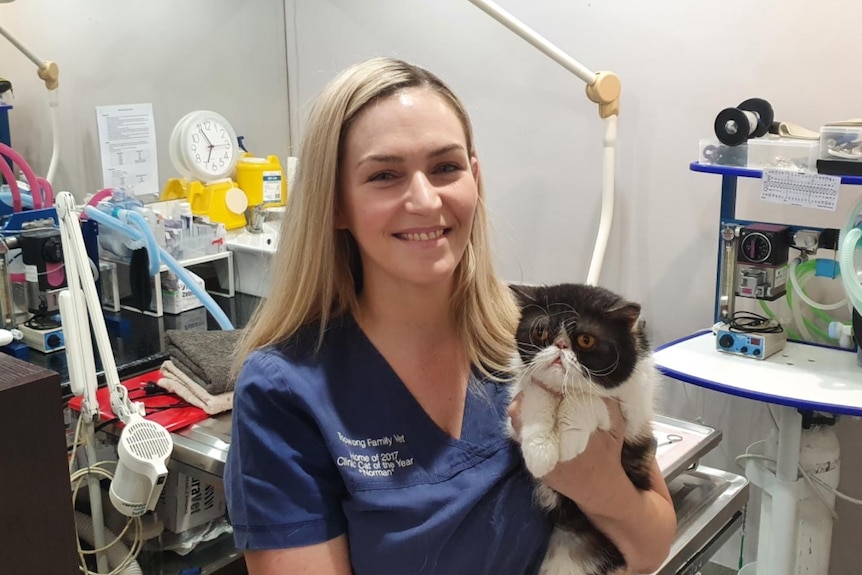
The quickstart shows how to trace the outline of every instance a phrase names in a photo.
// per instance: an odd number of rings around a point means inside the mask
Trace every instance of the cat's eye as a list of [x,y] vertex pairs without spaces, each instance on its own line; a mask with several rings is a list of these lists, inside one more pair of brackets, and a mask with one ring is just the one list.
[[576,342],[579,348],[585,350],[589,350],[596,346],[597,340],[593,335],[584,333],[577,336]]
[[543,343],[547,342],[549,338],[549,332],[548,325],[543,322],[539,322],[534,325],[532,329],[531,337],[534,342]]

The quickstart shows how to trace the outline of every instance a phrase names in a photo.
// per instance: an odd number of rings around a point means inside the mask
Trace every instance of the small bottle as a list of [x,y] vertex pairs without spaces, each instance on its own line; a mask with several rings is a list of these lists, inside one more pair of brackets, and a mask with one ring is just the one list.
[[182,223],[183,232],[186,237],[190,237],[191,233],[191,227],[193,219],[193,216],[191,208],[190,203],[186,201],[180,203],[179,207],[180,211],[180,219]]

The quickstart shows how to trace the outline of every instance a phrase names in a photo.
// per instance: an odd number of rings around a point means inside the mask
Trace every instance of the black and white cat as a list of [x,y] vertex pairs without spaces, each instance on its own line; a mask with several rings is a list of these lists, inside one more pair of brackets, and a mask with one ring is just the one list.
[[[549,286],[512,286],[521,308],[521,318],[517,332],[518,356],[515,361],[513,395],[522,393],[520,412],[520,443],[526,466],[534,477],[542,478],[560,462],[574,458],[584,451],[591,434],[597,429],[610,430],[610,415],[602,398],[617,398],[627,423],[622,455],[622,464],[628,476],[638,489],[649,489],[652,460],[655,452],[655,441],[651,425],[657,373],[640,322],[640,305],[626,300],[603,288],[578,284],[562,284]],[[540,575],[607,575],[625,567],[624,557],[612,542],[593,525],[574,503],[539,480],[536,489],[536,501],[550,513],[555,525]]]

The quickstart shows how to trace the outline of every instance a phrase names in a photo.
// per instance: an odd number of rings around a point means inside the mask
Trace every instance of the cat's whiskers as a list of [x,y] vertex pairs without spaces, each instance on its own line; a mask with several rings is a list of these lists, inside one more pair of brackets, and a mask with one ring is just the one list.
[[568,389],[573,386],[573,379],[570,375],[571,367],[570,362],[564,360],[562,363],[564,369],[563,378],[563,382],[562,389],[564,397],[568,396],[572,392]]
[[601,369],[591,370],[587,369],[593,376],[600,377],[605,377],[615,372],[619,365],[620,361],[620,356],[619,349],[615,347],[615,358],[613,362],[607,367]]
[[579,312],[570,304],[561,302],[559,303],[555,303],[548,306],[551,308],[563,308],[563,311],[553,312],[555,316],[565,312],[570,312],[576,316],[576,318],[579,317]]
[[518,350],[526,353],[530,351],[536,351],[536,352],[540,351],[544,348],[531,342],[525,342],[521,343],[518,343]]

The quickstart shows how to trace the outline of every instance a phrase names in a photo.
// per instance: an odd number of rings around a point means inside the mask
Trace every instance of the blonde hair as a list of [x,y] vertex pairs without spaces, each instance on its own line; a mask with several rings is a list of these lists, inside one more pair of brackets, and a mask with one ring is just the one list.
[[[302,146],[297,170],[282,224],[278,249],[274,257],[269,296],[258,306],[245,331],[234,358],[234,375],[251,351],[285,341],[303,327],[316,322],[320,328],[318,346],[322,343],[329,319],[357,309],[357,286],[361,279],[361,264],[353,237],[348,230],[336,230],[335,215],[339,168],[344,140],[354,118],[368,105],[408,88],[426,88],[436,91],[448,102],[463,126],[469,156],[475,157],[474,139],[469,117],[462,103],[442,80],[422,68],[392,58],[374,58],[349,67],[327,85],[312,108]],[[473,364],[490,376],[506,370],[515,347],[514,336],[519,314],[511,293],[495,274],[489,244],[488,219],[481,179],[478,183],[479,196],[470,239],[462,260],[457,267],[451,309],[453,321],[463,335],[467,353]]]

